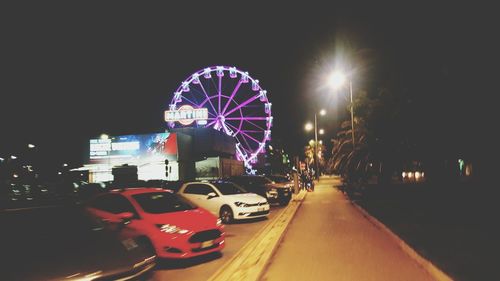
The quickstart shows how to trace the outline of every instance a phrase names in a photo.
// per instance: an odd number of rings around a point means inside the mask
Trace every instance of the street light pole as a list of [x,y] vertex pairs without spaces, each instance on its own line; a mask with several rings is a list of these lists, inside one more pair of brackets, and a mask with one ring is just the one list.
[[315,170],[315,175],[318,180],[319,178],[319,172],[318,153],[318,141],[317,136],[318,132],[317,127],[317,114],[315,111],[314,118],[314,123],[315,137],[314,148],[314,152]]
[[352,134],[352,138],[353,152],[355,148],[355,139],[354,116],[354,108],[352,92],[352,81],[353,80],[349,79],[350,101],[351,105],[351,124]]

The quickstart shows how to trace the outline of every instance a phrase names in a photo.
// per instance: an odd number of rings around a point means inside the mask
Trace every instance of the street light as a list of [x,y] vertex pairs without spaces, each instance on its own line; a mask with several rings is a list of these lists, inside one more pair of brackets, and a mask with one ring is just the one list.
[[28,148],[30,148],[31,149],[37,147],[35,145],[30,143],[29,145],[28,143]]
[[[317,179],[319,179],[319,175],[318,146],[318,138],[317,117],[317,112],[315,112],[314,117],[314,125],[308,122],[305,126],[306,131],[311,131],[314,127],[314,132],[315,136],[314,141],[314,159],[313,157],[315,164],[315,175]],[[326,110],[322,109],[318,113],[323,116],[326,114]],[[324,134],[324,130],[320,128],[319,134]]]
[[[339,71],[334,71],[330,76],[329,82],[331,87],[335,89],[337,89],[344,85],[346,80],[346,76],[341,72]],[[353,150],[354,150],[355,146],[355,138],[354,117],[354,108],[352,90],[352,81],[349,77],[349,91],[350,95],[351,119],[351,126]]]

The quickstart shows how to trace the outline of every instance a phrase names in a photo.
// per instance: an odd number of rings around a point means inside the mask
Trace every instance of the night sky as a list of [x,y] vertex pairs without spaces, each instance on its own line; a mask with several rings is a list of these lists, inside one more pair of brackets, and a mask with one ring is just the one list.
[[304,122],[312,120],[315,109],[326,108],[330,116],[320,121],[331,137],[338,126],[338,121],[347,116],[345,100],[333,95],[323,86],[325,74],[334,67],[338,54],[368,54],[361,69],[357,69],[353,77],[353,87],[374,90],[382,80],[396,83],[413,107],[415,123],[424,136],[457,140],[456,146],[478,147],[482,145],[481,136],[486,131],[490,136],[496,114],[492,101],[498,90],[491,86],[498,71],[494,61],[498,51],[493,44],[499,32],[490,8],[478,5],[474,7],[453,5],[411,6],[360,6],[356,8],[340,7],[332,3],[267,4],[233,1],[207,1],[202,4],[191,2],[181,5],[156,5],[94,2],[6,5],[1,5],[1,112],[0,157],[21,151],[29,143],[35,143],[39,151],[51,163],[70,162],[73,166],[81,164],[88,139],[98,137],[101,133],[124,134],[159,132],[164,130],[163,114],[177,86],[193,72],[211,65],[234,65],[260,80],[273,104],[274,125],[273,137],[282,141],[289,152],[298,153],[309,137],[303,130]]

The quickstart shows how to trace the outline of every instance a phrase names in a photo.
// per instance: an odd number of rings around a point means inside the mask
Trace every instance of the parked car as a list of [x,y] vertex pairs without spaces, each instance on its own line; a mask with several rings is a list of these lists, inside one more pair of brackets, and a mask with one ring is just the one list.
[[270,208],[266,198],[254,193],[250,193],[231,182],[220,180],[205,182],[190,182],[182,185],[178,193],[192,202],[206,209],[215,215],[219,216],[223,223],[227,224],[235,220],[263,217],[268,216]]
[[94,215],[111,224],[120,224],[123,220],[127,221],[124,227],[131,232],[146,236],[159,257],[166,258],[188,258],[219,251],[225,247],[225,236],[223,226],[220,220],[205,209],[196,206],[175,193],[158,188],[132,188],[111,191],[94,198],[87,203],[88,208]]
[[127,280],[147,274],[155,265],[155,255],[151,248],[142,243],[141,237],[130,235],[118,229],[114,230],[108,228],[84,209],[75,205],[69,206],[61,206],[25,208],[0,212],[0,222],[3,227],[0,236],[2,243],[0,254],[2,265],[0,270],[1,280]]
[[277,183],[264,176],[256,175],[244,175],[240,176],[235,176],[229,177],[229,181],[233,182],[239,185],[248,191],[256,193],[266,198],[269,203],[278,203],[281,205],[287,205],[291,199],[292,193],[293,184],[289,184]]

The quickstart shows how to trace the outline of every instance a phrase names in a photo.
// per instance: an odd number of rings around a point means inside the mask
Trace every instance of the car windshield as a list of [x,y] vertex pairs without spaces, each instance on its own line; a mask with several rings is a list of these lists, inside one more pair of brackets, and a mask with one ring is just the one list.
[[[256,176],[251,178],[252,182],[256,183],[257,184],[267,184],[272,183],[272,180],[268,179],[269,178],[258,176]],[[250,181],[250,178],[249,179]]]
[[167,192],[153,192],[147,193],[137,194],[132,196],[138,203],[144,211],[148,213],[157,214],[175,212],[195,209],[197,207],[181,197],[175,194]]
[[223,182],[219,183],[213,183],[219,190],[223,195],[230,195],[237,194],[248,193],[247,191],[233,183],[229,182]]

